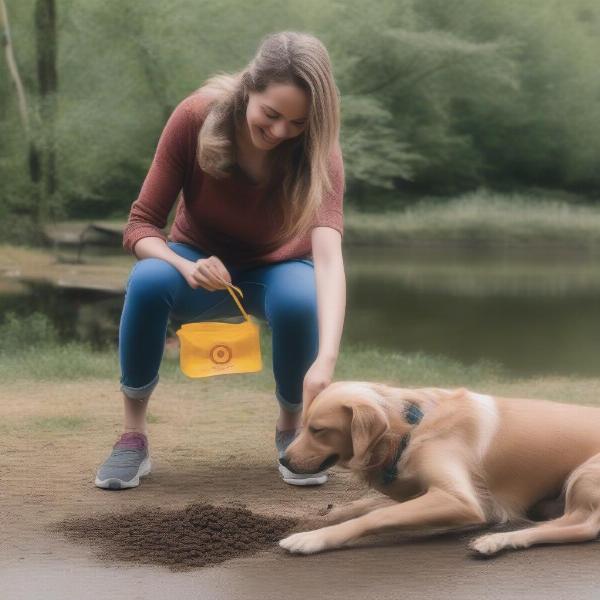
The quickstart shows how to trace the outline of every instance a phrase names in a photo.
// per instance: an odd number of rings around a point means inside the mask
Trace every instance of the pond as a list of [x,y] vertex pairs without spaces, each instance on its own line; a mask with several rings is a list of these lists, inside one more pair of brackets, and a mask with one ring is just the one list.
[[485,359],[502,364],[509,373],[518,376],[558,374],[562,375],[597,376],[600,372],[600,272],[595,257],[536,254],[526,256],[509,253],[475,253],[471,251],[442,251],[438,249],[428,252],[393,249],[354,248],[346,253],[348,277],[348,304],[345,340],[349,342],[363,342],[396,351],[425,353],[449,357],[466,364]]
[[[469,364],[483,359],[499,363],[513,376],[551,375],[597,376],[600,369],[600,272],[595,257],[563,254],[559,256],[540,252],[526,255],[503,252],[485,253],[471,249],[430,249],[349,247],[344,250],[348,284],[348,305],[343,342],[377,347],[393,352],[420,352],[448,357]],[[0,281],[0,312],[12,310],[22,316],[37,310],[47,314],[60,330],[64,339],[86,339],[98,346],[115,343],[123,296],[108,289],[60,288],[32,280],[23,288]],[[104,265],[104,273],[114,265],[114,287],[122,286],[131,258],[103,250],[98,254],[89,253],[85,261]]]

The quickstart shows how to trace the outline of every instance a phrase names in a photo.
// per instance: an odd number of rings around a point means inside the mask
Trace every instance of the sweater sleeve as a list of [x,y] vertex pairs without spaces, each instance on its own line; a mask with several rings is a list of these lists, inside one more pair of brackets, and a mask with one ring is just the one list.
[[154,157],[137,199],[132,205],[123,236],[123,247],[133,254],[135,245],[143,237],[158,237],[166,241],[166,236],[163,230],[166,225],[169,214],[183,186],[187,166],[195,157],[194,123],[188,103],[184,100],[177,106],[168,120],[160,137]]
[[338,231],[343,235],[343,200],[345,185],[343,160],[341,150],[338,144],[331,154],[329,168],[329,175],[331,184],[331,188],[325,195],[316,215],[315,223],[314,227],[330,227]]

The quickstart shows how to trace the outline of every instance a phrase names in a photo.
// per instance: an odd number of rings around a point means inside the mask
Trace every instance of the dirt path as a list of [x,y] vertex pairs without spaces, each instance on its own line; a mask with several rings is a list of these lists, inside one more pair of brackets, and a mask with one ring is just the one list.
[[28,383],[5,385],[0,395],[0,472],[3,512],[10,516],[5,534],[16,536],[37,533],[46,525],[66,517],[152,506],[180,508],[191,502],[199,501],[217,504],[244,504],[258,513],[298,516],[328,503],[359,494],[360,487],[346,473],[334,473],[326,490],[292,488],[281,481],[277,472],[273,439],[277,407],[269,394],[248,395],[239,390],[213,396],[204,386],[161,384],[151,402],[150,447],[154,470],[137,489],[119,492],[104,491],[93,486],[95,470],[109,452],[120,431],[121,409],[119,393],[111,383],[90,381],[83,383]]
[[527,552],[508,554],[491,561],[472,560],[466,551],[466,536],[407,542],[397,538],[368,540],[356,548],[309,557],[291,557],[277,549],[249,558],[187,573],[173,573],[164,568],[100,563],[91,548],[72,544],[47,530],[50,525],[64,518],[154,506],[176,509],[197,501],[234,506],[244,505],[260,514],[298,516],[314,512],[327,504],[350,500],[363,494],[361,487],[346,473],[335,472],[326,486],[314,489],[291,488],[281,482],[276,471],[272,436],[277,407],[269,394],[248,395],[238,389],[225,393],[212,385],[160,384],[151,404],[151,452],[154,462],[153,474],[134,490],[113,493],[93,487],[94,471],[106,455],[120,430],[120,400],[116,386],[103,380],[77,383],[24,383],[4,385],[0,397],[0,516],[2,523],[0,546],[1,597],[17,599],[155,598],[266,599],[327,598],[504,598],[516,595],[521,598],[597,598],[600,581],[597,568],[600,547],[597,543],[539,548]]

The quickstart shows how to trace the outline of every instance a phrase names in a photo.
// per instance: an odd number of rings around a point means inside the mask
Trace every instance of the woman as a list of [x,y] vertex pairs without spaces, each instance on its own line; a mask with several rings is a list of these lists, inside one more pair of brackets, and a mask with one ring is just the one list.
[[[124,246],[138,258],[128,281],[120,328],[121,389],[124,395],[124,432],[97,474],[95,485],[111,490],[138,486],[140,477],[151,472],[145,416],[150,395],[157,383],[169,316],[181,322],[198,321],[239,314],[225,287],[227,283],[241,287],[248,312],[269,322],[273,338],[273,368],[280,411],[276,426],[276,448],[281,456],[298,431],[303,403],[307,404],[331,382],[337,358],[345,311],[345,280],[341,247],[344,176],[339,141],[339,100],[328,55],[322,43],[310,35],[288,32],[267,36],[253,61],[240,73],[215,77],[177,106],[164,128],[150,169],[137,200],[133,203],[124,236]],[[278,465],[285,482],[299,486],[325,483],[328,474],[297,475]],[[168,242],[162,230],[179,192],[182,192]]]

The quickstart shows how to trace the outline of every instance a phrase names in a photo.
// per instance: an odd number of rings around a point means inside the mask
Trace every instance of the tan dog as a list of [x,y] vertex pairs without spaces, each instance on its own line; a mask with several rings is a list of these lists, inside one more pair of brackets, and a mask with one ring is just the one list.
[[288,448],[283,461],[291,470],[303,473],[317,472],[334,464],[349,468],[384,495],[361,500],[333,511],[325,517],[325,527],[291,535],[279,543],[290,552],[309,554],[335,548],[367,535],[390,530],[451,529],[523,520],[527,510],[540,501],[564,494],[565,511],[562,517],[513,532],[493,533],[475,539],[469,547],[485,556],[509,548],[525,548],[535,544],[587,541],[596,538],[600,530],[600,409],[545,401],[500,398],[474,393],[464,389],[449,390],[433,388],[404,389],[369,383],[341,382],[330,386],[315,399],[305,413],[303,430]]

